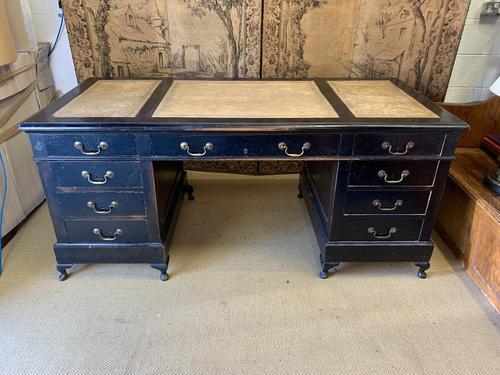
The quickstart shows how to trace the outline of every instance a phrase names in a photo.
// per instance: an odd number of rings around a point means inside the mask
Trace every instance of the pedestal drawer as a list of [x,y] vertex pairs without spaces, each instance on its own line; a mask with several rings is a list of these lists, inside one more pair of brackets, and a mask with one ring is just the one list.
[[364,155],[369,156],[433,156],[437,156],[441,155],[444,139],[444,134],[417,134],[413,133],[393,134],[359,134],[356,136],[353,155],[358,156]]
[[428,191],[389,190],[381,191],[373,190],[365,191],[348,191],[345,205],[344,214],[365,215],[404,214],[417,214],[422,215],[426,213],[430,192]]
[[349,179],[349,185],[354,186],[403,186],[407,185],[414,186],[432,186],[433,184],[438,162],[439,161],[413,161],[356,161],[352,163]]
[[361,217],[357,216],[345,216],[341,219],[343,224],[337,226],[333,234],[334,240],[355,241],[418,241],[424,217],[404,216],[365,216]]
[[100,161],[66,161],[62,162],[55,162],[51,163],[51,168],[57,187],[100,187],[104,188],[117,187],[138,187],[142,186],[140,170],[138,162]]
[[69,217],[106,217],[127,216],[132,215],[141,216],[145,216],[145,205],[143,193],[96,192],[75,192],[67,193],[58,192],[57,194],[60,211],[62,216]]
[[71,243],[137,243],[148,242],[149,239],[147,221],[143,220],[131,220],[127,221],[113,220],[66,220],[65,223],[69,241]]

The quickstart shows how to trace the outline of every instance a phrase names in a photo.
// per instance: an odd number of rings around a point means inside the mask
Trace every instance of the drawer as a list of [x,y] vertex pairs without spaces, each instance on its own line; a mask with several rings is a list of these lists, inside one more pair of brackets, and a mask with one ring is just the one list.
[[134,215],[141,216],[145,216],[145,205],[143,193],[95,192],[75,192],[67,193],[57,192],[60,214],[66,217],[103,217],[126,216]]
[[373,215],[390,214],[416,214],[423,215],[426,213],[430,192],[428,191],[400,191],[396,190],[374,191],[348,191],[344,211],[345,214]]
[[78,157],[89,157],[98,158],[114,156],[128,156],[137,155],[137,151],[135,137],[133,134],[117,134],[95,133],[89,134],[81,133],[75,134],[34,134],[29,137],[32,144],[35,157],[57,156]]
[[341,223],[334,225],[333,239],[343,241],[418,241],[424,217],[404,216],[382,216],[345,216],[341,219]]
[[66,161],[64,162],[51,162],[51,168],[55,182],[57,187],[94,187],[103,189],[117,187],[142,187],[140,170],[138,162],[100,161],[93,161],[89,162],[81,161]]
[[444,139],[444,134],[428,134],[407,133],[403,134],[358,134],[355,139],[353,155],[358,156],[366,155],[367,156],[437,156],[441,155]]
[[438,163],[438,161],[354,161],[351,166],[351,170],[349,178],[349,185],[354,186],[429,186],[433,185],[435,175]]
[[144,220],[130,221],[98,220],[91,221],[79,220],[66,220],[65,223],[69,241],[71,243],[137,243],[148,242],[149,238],[147,222]]
[[338,154],[340,136],[336,134],[329,135],[305,134],[295,135],[283,134],[230,135],[215,134],[197,135],[174,135],[156,135],[151,137],[151,150],[154,155],[186,159],[203,159],[233,157],[243,157],[281,158],[288,159],[327,156],[334,156]]

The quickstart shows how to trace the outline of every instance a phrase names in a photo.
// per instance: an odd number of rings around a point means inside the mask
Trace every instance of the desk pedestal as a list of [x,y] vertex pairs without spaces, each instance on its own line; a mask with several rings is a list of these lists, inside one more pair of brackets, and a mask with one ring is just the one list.
[[[441,197],[445,179],[449,166],[449,162],[440,162],[437,168],[433,187],[418,187],[414,186],[393,188],[385,186],[357,186],[350,184],[354,167],[352,161],[340,161],[336,162],[308,162],[300,176],[299,189],[307,207],[317,238],[320,249],[321,278],[328,278],[328,272],[336,267],[342,262],[363,262],[398,261],[413,262],[418,268],[418,276],[425,279],[434,245],[430,238],[433,224],[436,218],[436,210]],[[406,194],[410,194],[412,201],[406,201]],[[388,201],[397,203],[387,206]],[[419,201],[419,196],[425,197]]]

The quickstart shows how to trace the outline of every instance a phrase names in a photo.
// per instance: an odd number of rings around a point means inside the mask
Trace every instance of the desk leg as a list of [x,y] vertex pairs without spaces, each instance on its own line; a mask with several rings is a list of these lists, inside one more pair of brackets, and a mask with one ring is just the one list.
[[182,163],[161,161],[153,163],[154,186],[152,186],[154,193],[150,195],[153,204],[151,209],[148,213],[148,222],[157,223],[159,229],[160,241],[164,247],[164,254],[165,258],[151,262],[151,267],[160,271],[160,279],[165,282],[170,278],[167,272],[169,261],[169,249],[184,193],[187,193],[188,199],[193,200],[193,187],[187,183],[186,172],[183,170]]
[[57,271],[60,273],[58,277],[60,281],[65,281],[68,277],[67,271],[65,271],[73,266],[72,264],[57,264],[56,267]]
[[299,193],[298,191],[297,197],[300,199],[302,199],[304,197],[303,194],[302,190],[301,189],[300,185],[299,183],[298,189]]
[[193,194],[194,190],[193,186],[189,184],[185,184],[183,190],[184,188],[184,191],[187,195],[188,196],[188,200],[193,200],[195,199]]
[[322,279],[327,279],[329,275],[330,270],[339,266],[340,264],[339,262],[333,263],[326,263],[322,254],[320,254],[320,262],[322,269],[323,270],[319,273],[319,277]]
[[161,272],[160,277],[161,281],[167,281],[169,278],[169,276],[167,272],[169,261],[169,256],[167,256],[167,259],[165,263],[153,264],[151,264],[151,267],[160,271]]
[[419,267],[417,274],[419,278],[424,279],[427,277],[426,270],[428,270],[430,267],[430,263],[428,262],[418,262],[414,264],[418,267]]

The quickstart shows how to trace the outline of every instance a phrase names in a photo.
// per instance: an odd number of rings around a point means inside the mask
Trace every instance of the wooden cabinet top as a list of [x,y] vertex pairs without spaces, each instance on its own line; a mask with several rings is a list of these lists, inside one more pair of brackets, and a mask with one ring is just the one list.
[[476,203],[483,207],[496,221],[500,221],[500,197],[484,185],[483,181],[486,174],[495,170],[497,166],[494,160],[482,150],[478,148],[457,148],[455,152],[456,160],[452,162],[450,170],[450,177],[470,195]]
[[393,80],[306,79],[302,80],[196,80],[150,79],[112,80],[89,79],[22,124],[21,129],[27,131],[50,131],[93,128],[99,130],[120,127],[120,130],[144,131],[151,130],[173,131],[186,130],[219,131],[277,131],[325,129],[377,128],[431,128],[463,131],[467,125],[403,83]]

